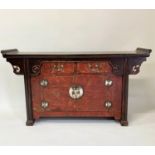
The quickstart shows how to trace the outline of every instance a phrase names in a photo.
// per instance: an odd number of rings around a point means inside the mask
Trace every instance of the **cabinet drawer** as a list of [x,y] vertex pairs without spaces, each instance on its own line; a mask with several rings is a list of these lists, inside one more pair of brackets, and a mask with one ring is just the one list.
[[97,61],[93,62],[86,61],[82,62],[43,62],[42,65],[41,70],[41,74],[49,76],[48,75],[56,74],[59,75],[64,75],[66,74],[71,75],[75,73],[106,73],[111,73],[112,71],[112,70],[111,66],[108,61]]
[[54,74],[61,75],[68,74],[72,74],[74,73],[75,65],[74,63],[70,62],[43,62],[42,65],[41,70],[41,74],[44,75],[48,75],[46,76]]
[[112,69],[111,68],[110,63],[109,65],[108,61],[102,61],[104,62],[99,61],[95,62],[97,61],[93,62],[83,62],[77,63],[77,72],[80,73],[110,73]]

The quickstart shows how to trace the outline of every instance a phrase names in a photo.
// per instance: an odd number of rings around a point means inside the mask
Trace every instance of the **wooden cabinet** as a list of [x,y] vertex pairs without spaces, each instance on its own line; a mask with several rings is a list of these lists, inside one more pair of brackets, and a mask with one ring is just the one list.
[[138,74],[141,63],[150,55],[151,50],[139,48],[135,52],[123,53],[124,54],[116,53],[111,54],[107,52],[83,54],[75,53],[77,54],[61,53],[20,53],[16,50],[3,50],[2,53],[5,58],[12,64],[14,73],[24,75],[26,96],[27,114],[27,125],[33,125],[35,120],[44,117],[110,117],[119,121],[123,125],[128,125],[127,116],[128,90],[128,74]]

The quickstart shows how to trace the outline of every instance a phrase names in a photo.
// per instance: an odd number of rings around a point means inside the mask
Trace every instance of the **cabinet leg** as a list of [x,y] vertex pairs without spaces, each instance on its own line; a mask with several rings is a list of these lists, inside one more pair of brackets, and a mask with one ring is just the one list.
[[128,126],[127,116],[128,108],[128,87],[129,75],[127,71],[128,71],[128,64],[129,66],[128,62],[128,59],[125,59],[124,67],[123,82],[123,86],[122,84],[123,89],[122,100],[122,106],[121,117],[120,124],[123,126]]
[[122,126],[128,126],[128,121],[126,120],[121,120],[120,123]]
[[35,121],[36,120],[27,120],[26,123],[27,126],[33,126],[33,125]]
[[32,102],[32,96],[31,91],[32,93],[31,86],[31,79],[30,68],[30,64],[29,59],[24,59],[24,74],[25,88],[26,102],[27,118],[26,124],[27,126],[31,126],[33,125],[35,121],[33,117]]

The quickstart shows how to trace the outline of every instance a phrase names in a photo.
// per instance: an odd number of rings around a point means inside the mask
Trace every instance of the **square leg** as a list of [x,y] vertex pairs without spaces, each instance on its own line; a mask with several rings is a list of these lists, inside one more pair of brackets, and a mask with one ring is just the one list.
[[27,126],[33,126],[33,125],[35,121],[36,120],[27,120],[26,123]]

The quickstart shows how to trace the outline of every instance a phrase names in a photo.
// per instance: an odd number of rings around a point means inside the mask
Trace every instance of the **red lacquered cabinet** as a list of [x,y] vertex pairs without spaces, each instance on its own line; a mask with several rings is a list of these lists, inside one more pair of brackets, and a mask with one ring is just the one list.
[[9,50],[3,50],[2,53],[5,58],[12,64],[14,73],[24,75],[25,83],[27,115],[27,125],[33,125],[34,121],[43,117],[94,117],[113,118],[116,120],[120,121],[121,125],[128,125],[127,115],[128,93],[128,74],[137,74],[139,71],[141,63],[150,55],[151,49],[146,49],[138,48],[135,52],[113,53],[109,52],[79,53],[26,53],[23,52],[19,53],[17,49]]

